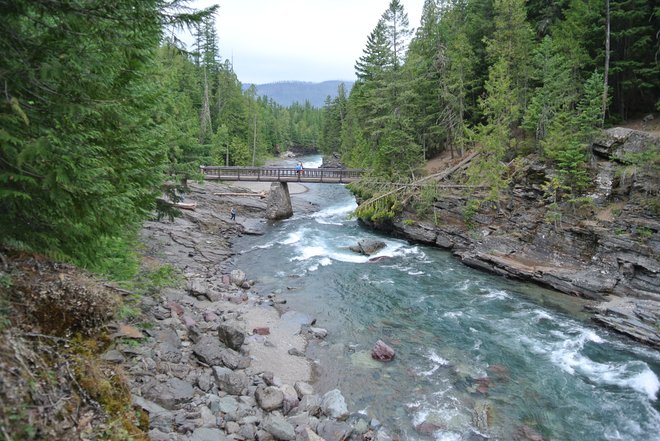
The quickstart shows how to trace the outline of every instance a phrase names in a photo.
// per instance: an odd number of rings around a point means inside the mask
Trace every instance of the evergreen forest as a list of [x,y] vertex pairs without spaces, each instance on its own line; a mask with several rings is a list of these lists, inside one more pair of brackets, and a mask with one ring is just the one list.
[[[426,160],[446,151],[459,156],[471,148],[480,153],[469,169],[469,183],[489,187],[488,200],[497,201],[507,184],[509,166],[518,157],[534,154],[561,171],[553,188],[577,197],[589,186],[589,141],[601,127],[658,110],[660,94],[659,42],[660,6],[650,0],[425,0],[421,22],[414,32],[399,0],[392,0],[367,38],[363,54],[355,65],[357,81],[349,92],[340,84],[336,98],[328,97],[322,110],[306,102],[285,107],[257,94],[253,86],[244,90],[230,62],[223,59],[215,24],[217,7],[194,11],[186,0],[140,0],[108,2],[95,0],[0,0],[0,89],[0,244],[14,249],[38,252],[110,275],[129,265],[140,223],[153,215],[160,197],[168,192],[173,198],[189,179],[199,179],[199,164],[260,165],[267,158],[293,147],[318,147],[325,153],[338,153],[346,165],[369,169],[374,176],[392,181],[415,179]],[[195,42],[188,48],[175,37],[182,29],[192,33]]]
[[[91,0],[0,0],[0,85],[2,92],[0,115],[0,245],[19,250],[38,252],[113,276],[123,277],[135,267],[134,256],[135,238],[142,221],[152,216],[163,193],[175,199],[189,179],[199,179],[199,165],[261,165],[265,159],[292,147],[318,146],[322,111],[308,103],[296,103],[286,108],[265,97],[258,97],[253,86],[244,91],[229,61],[222,61],[215,25],[216,6],[203,10],[192,10],[187,0],[139,0],[110,2]],[[188,48],[175,37],[182,31],[192,33],[195,42]]]

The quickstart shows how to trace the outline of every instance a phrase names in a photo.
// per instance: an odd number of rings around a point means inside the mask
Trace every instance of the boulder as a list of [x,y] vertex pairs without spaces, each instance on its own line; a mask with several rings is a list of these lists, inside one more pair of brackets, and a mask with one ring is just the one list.
[[245,369],[250,366],[250,358],[246,357],[235,351],[226,347],[221,353],[222,363],[228,368],[233,370],[238,369]]
[[298,408],[300,412],[307,412],[311,415],[315,416],[320,414],[321,410],[321,400],[319,396],[314,394],[306,395],[301,398]]
[[233,371],[227,368],[215,366],[213,368],[213,372],[216,379],[216,382],[220,390],[224,391],[232,395],[240,395],[242,390],[248,386],[249,380],[246,374],[241,371]]
[[294,389],[295,389],[297,393],[299,398],[301,399],[306,395],[311,395],[315,392],[314,391],[313,387],[309,384],[301,381],[299,381],[294,384]]
[[317,430],[318,435],[327,441],[345,441],[350,437],[352,433],[352,429],[350,425],[344,422],[330,420],[326,420],[319,423]]
[[292,441],[296,439],[295,429],[287,420],[280,416],[275,414],[268,414],[261,424],[262,429],[269,433],[277,439],[287,441]]
[[283,394],[283,404],[282,408],[284,415],[288,415],[292,409],[296,408],[299,404],[298,394],[292,385],[284,384],[280,388]]
[[228,347],[234,350],[239,351],[245,340],[245,334],[241,331],[235,327],[227,323],[223,323],[218,326],[218,334],[220,341]]
[[149,424],[150,428],[161,430],[166,433],[170,433],[172,431],[172,427],[174,423],[174,414],[157,404],[139,396],[132,395],[132,399],[133,405],[139,407],[149,415]]
[[231,396],[227,396],[223,397],[212,396],[209,402],[209,407],[212,412],[216,413],[220,412],[228,416],[227,420],[235,420],[237,415],[239,404],[235,398]]
[[378,340],[372,350],[371,355],[373,359],[381,361],[391,361],[395,356],[394,350],[381,340]]
[[272,182],[270,189],[268,203],[266,211],[266,218],[272,220],[277,220],[286,219],[292,216],[293,211],[287,182]]
[[385,242],[379,240],[369,239],[362,239],[355,245],[349,247],[352,251],[369,256],[376,253],[380,250],[386,247]]
[[246,280],[246,274],[241,270],[237,269],[230,272],[230,282],[234,285],[241,287]]
[[191,441],[224,441],[228,439],[225,434],[222,430],[214,428],[198,428],[192,433],[188,439]]
[[308,427],[306,427],[300,434],[300,439],[303,441],[326,441],[322,437],[318,435],[312,430]]
[[262,409],[269,412],[273,410],[281,408],[283,405],[284,398],[284,394],[281,390],[276,387],[272,386],[258,388],[255,393],[255,397],[257,402]]
[[167,409],[173,410],[180,404],[188,401],[192,399],[194,394],[193,386],[188,382],[175,378],[169,378],[168,380],[162,383],[156,382],[146,387],[144,391],[143,391],[145,398],[152,400]]
[[222,355],[225,348],[217,339],[210,336],[203,336],[192,348],[193,354],[202,362],[210,366],[219,366],[223,365]]
[[323,413],[332,418],[339,420],[345,420],[349,415],[346,403],[344,397],[337,388],[326,393],[322,398],[320,406]]

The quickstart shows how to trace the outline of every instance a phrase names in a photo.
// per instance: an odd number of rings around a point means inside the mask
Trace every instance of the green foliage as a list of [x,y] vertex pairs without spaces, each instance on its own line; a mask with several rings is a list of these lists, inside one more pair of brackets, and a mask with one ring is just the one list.
[[466,225],[469,230],[474,228],[473,220],[476,215],[479,211],[481,204],[480,200],[474,199],[469,199],[466,203],[466,205],[463,211],[463,218]]
[[424,185],[420,188],[419,193],[415,199],[414,207],[418,215],[423,216],[427,216],[433,212],[433,203],[437,200],[439,195],[437,185],[434,183]]
[[653,235],[653,231],[651,228],[645,227],[640,227],[636,229],[636,232],[637,236],[643,240],[649,239]]
[[0,220],[2,242],[92,267],[104,259],[105,245],[130,231],[151,213],[165,175],[167,135],[173,132],[162,129],[174,120],[162,111],[166,95],[155,58],[164,23],[190,22],[190,15],[178,20],[169,3],[142,0],[137,2],[112,4],[87,2],[16,2],[10,7],[0,6],[0,23],[4,31],[0,37],[0,52],[13,54],[0,60],[7,102],[0,105]]

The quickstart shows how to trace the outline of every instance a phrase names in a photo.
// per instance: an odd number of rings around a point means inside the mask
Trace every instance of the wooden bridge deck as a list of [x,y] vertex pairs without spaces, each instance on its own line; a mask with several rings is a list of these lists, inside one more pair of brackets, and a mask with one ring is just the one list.
[[300,173],[294,168],[266,167],[233,167],[211,166],[200,166],[200,170],[204,176],[206,180],[235,181],[285,182],[318,183],[336,184],[339,183],[350,183],[360,178],[363,172],[361,169],[340,169],[318,168],[309,168],[305,169]]

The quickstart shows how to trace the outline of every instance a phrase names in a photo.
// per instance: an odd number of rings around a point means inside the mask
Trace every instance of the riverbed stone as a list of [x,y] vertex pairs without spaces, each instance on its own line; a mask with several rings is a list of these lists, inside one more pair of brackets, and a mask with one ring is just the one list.
[[159,404],[166,409],[172,410],[182,403],[191,400],[194,394],[193,386],[189,383],[178,378],[170,378],[164,382],[154,382],[143,389],[143,395],[147,398]]
[[133,405],[139,407],[149,415],[149,424],[150,428],[160,430],[166,433],[171,432],[174,422],[174,417],[173,413],[156,403],[136,395],[132,395],[132,401]]
[[221,342],[229,348],[239,351],[245,340],[245,334],[239,329],[234,325],[227,323],[223,323],[218,326],[218,335]]
[[272,435],[277,439],[287,441],[293,441],[296,437],[295,428],[285,419],[279,415],[270,413],[266,416],[261,425],[263,429]]
[[235,416],[238,410],[238,401],[234,397],[230,396],[226,396],[222,397],[212,396],[209,400],[209,408],[215,413],[220,412],[224,414],[229,414]]
[[374,346],[371,353],[372,358],[376,360],[383,361],[391,361],[395,357],[395,353],[393,349],[384,342],[382,340],[378,340]]
[[215,428],[198,428],[189,436],[189,441],[223,441],[227,440],[226,434],[222,430]]
[[386,243],[382,241],[373,239],[360,239],[357,244],[349,247],[351,251],[369,256],[376,253],[382,249],[386,247]]
[[334,389],[324,394],[324,395],[321,401],[321,409],[324,414],[332,418],[339,420],[345,420],[349,415],[344,397],[338,389]]
[[243,285],[243,284],[246,280],[246,276],[245,272],[239,269],[236,269],[231,271],[230,276],[230,282],[234,285],[239,287]]
[[314,394],[309,394],[311,395],[306,395],[301,398],[298,408],[300,412],[307,412],[311,415],[319,415],[321,412],[321,399],[318,395]]
[[243,389],[248,386],[249,380],[246,374],[242,371],[233,371],[227,368],[215,366],[213,370],[217,385],[221,390],[233,395],[239,395]]
[[284,415],[288,415],[290,411],[298,406],[299,402],[298,396],[296,391],[293,386],[287,384],[283,384],[280,388],[283,394],[283,398],[282,411]]
[[221,359],[223,364],[227,367],[233,370],[240,369],[246,369],[250,364],[250,358],[246,357],[235,351],[229,348],[225,348],[221,353]]
[[255,398],[257,402],[262,409],[266,411],[270,411],[281,408],[283,406],[284,398],[284,393],[278,388],[274,386],[268,386],[266,387],[261,387],[257,389],[255,394]]
[[305,428],[304,428],[300,434],[300,437],[301,441],[326,441],[326,440],[314,432],[311,428],[307,427]]
[[225,348],[218,339],[208,335],[206,335],[201,337],[199,341],[194,345],[192,347],[193,354],[202,362],[210,366],[219,366],[223,365],[222,355]]
[[312,395],[314,392],[313,386],[305,382],[300,381],[296,381],[294,385],[294,388],[297,393],[299,398],[301,399],[306,395]]
[[344,441],[348,439],[352,433],[352,429],[350,425],[343,421],[325,420],[319,423],[317,430],[318,435],[327,441]]

